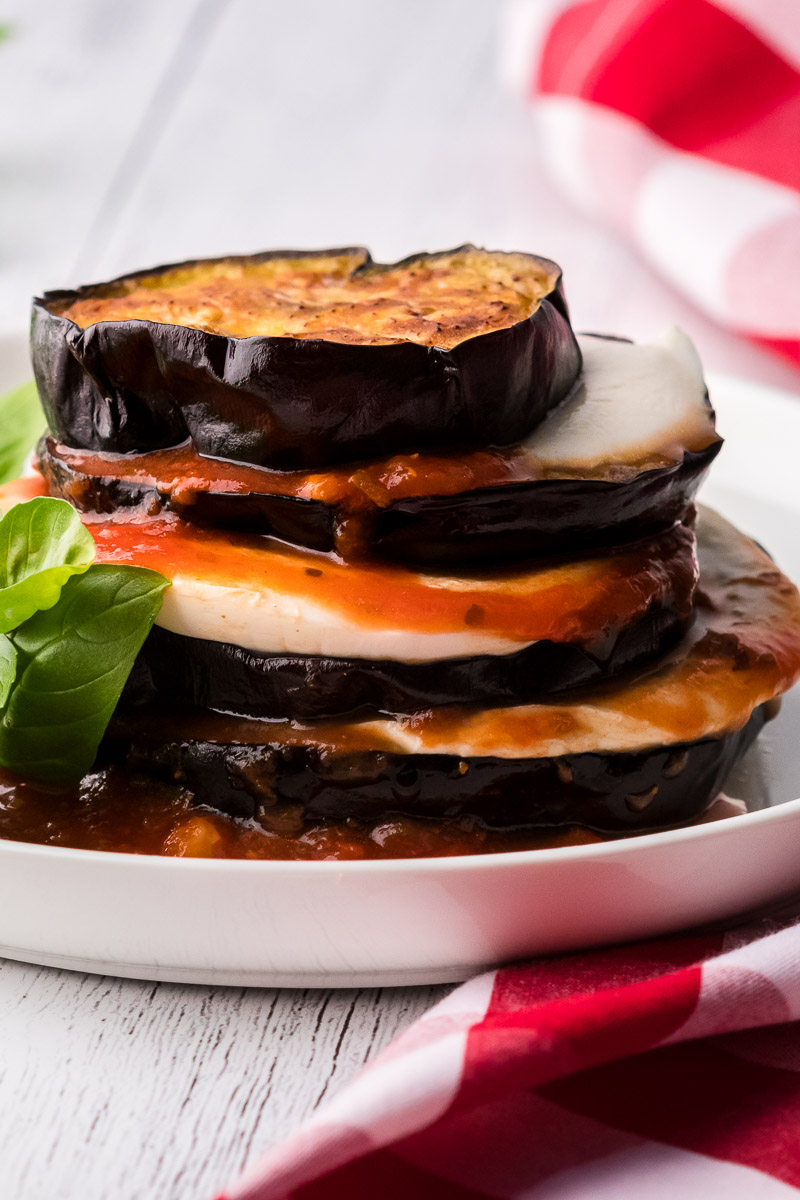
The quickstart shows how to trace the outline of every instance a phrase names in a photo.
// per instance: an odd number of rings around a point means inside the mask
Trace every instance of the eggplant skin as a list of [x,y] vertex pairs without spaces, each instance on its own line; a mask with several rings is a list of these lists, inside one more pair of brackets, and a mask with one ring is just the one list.
[[731,769],[753,742],[766,720],[761,705],[741,730],[725,736],[631,753],[589,753],[537,759],[459,758],[442,755],[408,755],[375,751],[342,754],[308,745],[258,745],[169,739],[139,740],[134,725],[121,720],[102,748],[105,761],[123,761],[127,768],[161,779],[182,782],[193,794],[196,802],[237,817],[255,818],[268,827],[271,819],[289,806],[309,821],[353,818],[372,821],[399,816],[432,818],[469,816],[494,829],[576,826],[607,833],[639,832],[682,824],[700,815],[717,795]]
[[[62,443],[77,448],[114,452],[146,451],[176,445],[190,437],[199,454],[283,470],[314,469],[342,462],[457,444],[508,445],[522,440],[569,393],[581,369],[581,354],[570,324],[559,268],[548,260],[527,256],[553,274],[553,289],[532,315],[510,326],[471,337],[448,350],[407,342],[385,345],[353,344],[282,336],[237,338],[149,320],[103,321],[83,329],[55,310],[124,281],[203,263],[172,264],[73,291],[51,291],[33,301],[31,348],[35,377],[50,429]],[[311,252],[277,251],[242,258],[241,262],[319,254],[358,254],[358,248]],[[415,255],[403,262],[431,259],[438,255]],[[365,269],[374,265],[366,251]]]
[[673,647],[686,632],[692,614],[654,606],[642,617],[613,636],[604,634],[602,650],[596,653],[573,643],[539,641],[511,655],[491,655],[416,663],[292,655],[260,655],[234,645],[190,638],[154,626],[139,655],[127,686],[127,699],[142,704],[165,701],[259,719],[290,719],[303,722],[336,717],[374,714],[411,715],[444,705],[478,704],[486,707],[534,702],[580,687],[603,683],[633,668],[645,666]]
[[573,479],[543,479],[483,488],[450,496],[431,496],[401,500],[378,513],[372,533],[371,551],[384,559],[430,566],[465,563],[486,564],[528,557],[572,555],[615,547],[668,529],[684,517],[722,444],[720,440],[699,451],[685,451],[680,463],[646,470],[625,480]]
[[[541,479],[481,488],[445,496],[432,495],[402,500],[351,518],[361,523],[356,536],[360,552],[409,565],[455,566],[488,564],[540,556],[582,553],[616,546],[668,529],[685,514],[722,444],[716,441],[701,451],[686,451],[679,463],[644,471],[626,480]],[[187,505],[168,492],[126,477],[85,475],[61,459],[52,438],[43,438],[38,446],[38,467],[48,482],[50,494],[68,499],[80,512],[114,513],[118,508],[141,507],[151,512],[173,511],[185,519],[214,527],[273,536],[299,547],[326,552],[337,550],[337,531],[346,513],[323,501],[268,492],[229,493],[212,490],[196,492]]]

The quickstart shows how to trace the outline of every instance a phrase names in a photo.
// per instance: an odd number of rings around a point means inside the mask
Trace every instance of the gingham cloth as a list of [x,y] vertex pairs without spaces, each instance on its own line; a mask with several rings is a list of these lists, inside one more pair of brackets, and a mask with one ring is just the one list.
[[696,935],[553,959],[485,974],[458,988],[393,1043],[290,1141],[277,1148],[245,1183],[226,1193],[225,1200],[442,1200],[622,1200],[777,1200],[800,1190],[800,980],[800,925],[770,921],[749,925],[733,933]]
[[651,264],[716,320],[800,364],[800,0],[511,0],[504,11],[503,66],[506,80],[531,108],[548,166],[557,185],[578,204],[631,239]]

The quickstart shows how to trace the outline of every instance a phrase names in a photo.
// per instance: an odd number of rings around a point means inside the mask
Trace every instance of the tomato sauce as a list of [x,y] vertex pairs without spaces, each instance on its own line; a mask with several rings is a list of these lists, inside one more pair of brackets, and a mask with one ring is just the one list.
[[[355,820],[304,822],[299,807],[272,814],[267,824],[235,818],[193,804],[190,793],[178,786],[112,767],[86,776],[78,787],[59,789],[20,779],[0,770],[0,838],[51,846],[162,856],[277,861],[342,861],[445,857],[586,845],[612,839],[578,826],[505,831],[489,830],[474,818],[427,820],[399,817],[368,823]],[[738,803],[721,799],[700,820],[724,819],[744,810]]]
[[383,563],[352,563],[266,541],[256,536],[202,528],[173,517],[137,522],[88,522],[97,545],[97,561],[151,567],[173,580],[183,576],[246,590],[275,592],[303,598],[365,628],[408,630],[421,633],[450,633],[467,627],[522,643],[543,639],[590,643],[635,619],[656,604],[674,608],[681,616],[688,616],[697,575],[693,536],[683,525],[646,544],[575,564],[521,569],[501,568],[485,575],[454,579],[421,574]]
[[0,770],[0,838],[45,845],[167,856],[272,860],[344,860],[447,856],[582,844],[603,840],[599,835],[580,829],[490,831],[473,818],[453,820],[421,820],[399,817],[368,824],[353,819],[312,823],[303,820],[300,805],[282,809],[259,822],[233,818],[193,803],[191,793],[179,786],[112,767],[86,776],[76,788],[60,789],[20,779]]
[[645,470],[674,465],[679,455],[657,453],[627,464],[605,463],[573,470],[562,465],[550,466],[525,446],[447,453],[405,453],[381,460],[329,467],[324,472],[280,471],[200,456],[190,442],[166,449],[143,453],[117,454],[77,450],[48,439],[49,453],[78,477],[142,483],[171,496],[173,503],[189,508],[201,492],[233,495],[264,494],[320,501],[335,507],[345,516],[385,508],[404,499],[432,496],[448,496],[479,489],[550,479],[594,479],[620,482]]
[[[513,757],[627,751],[711,737],[742,727],[752,709],[786,690],[800,675],[800,596],[759,547],[709,513],[701,521],[701,578],[696,626],[684,643],[651,671],[625,684],[552,703],[475,711],[452,707],[402,720],[320,724],[310,728],[281,723],[238,722],[235,741],[254,739],[415,753]],[[369,825],[355,820],[305,823],[300,806],[284,806],[265,823],[232,818],[199,806],[186,789],[112,767],[88,776],[74,789],[54,789],[0,775],[0,837],[41,844],[136,853],[226,858],[343,860],[493,853],[596,841],[598,836],[571,828],[493,833],[474,820],[384,819]],[[237,573],[262,573],[270,556],[243,537],[186,530],[180,538],[152,536],[154,567],[197,562],[197,549],[209,554],[211,569],[229,573],[233,555]],[[132,561],[119,554],[125,538],[137,562],[144,526],[134,523],[109,528],[105,549],[103,527],[93,526],[102,561]],[[43,481],[32,478],[1,490],[0,505],[41,493]],[[357,579],[370,595],[367,569],[350,567],[338,573],[342,594]],[[280,550],[289,573],[310,556],[294,551]],[[442,610],[427,619],[441,620],[453,590],[442,586]],[[375,577],[385,579],[395,568],[380,568]],[[321,558],[335,575],[340,563]],[[171,717],[170,734],[174,736],[179,722]],[[377,589],[369,603],[381,600]],[[220,721],[208,713],[201,720]]]

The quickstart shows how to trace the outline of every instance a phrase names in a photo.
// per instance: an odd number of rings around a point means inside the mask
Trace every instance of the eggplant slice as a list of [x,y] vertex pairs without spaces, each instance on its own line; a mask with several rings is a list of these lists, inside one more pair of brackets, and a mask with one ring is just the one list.
[[39,392],[53,435],[70,447],[112,452],[149,451],[179,444],[189,437],[198,454],[283,470],[295,470],[454,444],[507,445],[520,441],[571,391],[581,368],[580,352],[571,328],[558,265],[528,254],[489,252],[468,245],[448,252],[415,255],[394,265],[376,264],[362,247],[311,252],[282,251],[164,266],[73,291],[50,292],[33,302],[32,357]]
[[665,660],[632,682],[605,687],[554,703],[493,709],[439,709],[414,718],[305,725],[289,722],[265,723],[194,710],[154,707],[120,709],[107,735],[102,757],[156,777],[183,780],[198,802],[235,815],[254,817],[268,826],[288,806],[302,805],[306,819],[403,815],[439,817],[471,814],[493,827],[578,826],[603,831],[644,830],[688,821],[702,812],[715,797],[731,767],[752,741],[780,695],[800,677],[800,595],[760,548],[720,518],[705,511],[699,529],[701,569],[699,617],[689,634]]
[[590,335],[579,339],[585,368],[576,392],[525,443],[509,449],[444,455],[409,455],[337,468],[322,474],[271,471],[201,458],[190,442],[173,449],[123,456],[73,450],[45,437],[39,446],[39,465],[52,493],[68,500],[81,512],[107,514],[136,507],[151,515],[166,510],[194,522],[274,536],[295,545],[354,558],[370,553],[407,564],[479,564],[558,553],[573,554],[623,543],[666,528],[681,518],[720,447],[694,347],[679,330],[670,330],[650,344],[637,345]]
[[230,644],[185,637],[154,626],[139,656],[127,686],[127,699],[141,704],[165,699],[247,717],[307,721],[370,713],[410,715],[438,706],[468,703],[493,705],[533,702],[559,693],[613,679],[621,673],[644,666],[672,647],[687,630],[690,614],[658,606],[651,609],[612,638],[605,636],[595,650],[571,642],[538,641],[511,655],[486,655],[415,663],[294,655],[260,655]]
[[[763,705],[755,710],[742,729],[724,736],[634,753],[592,753],[521,759],[380,753],[332,754],[318,747],[274,744],[243,745],[206,741],[173,741],[143,736],[135,718],[119,720],[103,751],[105,761],[124,761],[127,770],[183,784],[199,802],[235,817],[257,818],[267,828],[285,812],[301,806],[304,821],[359,819],[365,823],[397,816],[424,818],[476,818],[491,829],[576,826],[602,832],[632,832],[681,824],[701,814],[718,794],[728,773],[756,738],[765,721]],[[170,718],[165,712],[160,724],[163,732]]]

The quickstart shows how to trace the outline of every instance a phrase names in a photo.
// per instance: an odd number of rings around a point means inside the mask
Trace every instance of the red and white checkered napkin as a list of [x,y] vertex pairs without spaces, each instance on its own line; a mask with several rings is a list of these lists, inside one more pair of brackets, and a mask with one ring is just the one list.
[[533,0],[510,0],[503,59],[507,79],[532,106],[549,166],[560,184],[577,203],[617,227],[663,275],[719,321],[800,363],[800,0]]
[[250,1179],[226,1194],[228,1200],[479,1200],[514,1197],[518,1200],[676,1200],[765,1200],[797,1194],[800,1175],[800,924],[780,926],[773,920],[726,934],[697,935],[542,961],[486,974],[460,987],[401,1036],[293,1138],[272,1152]]

